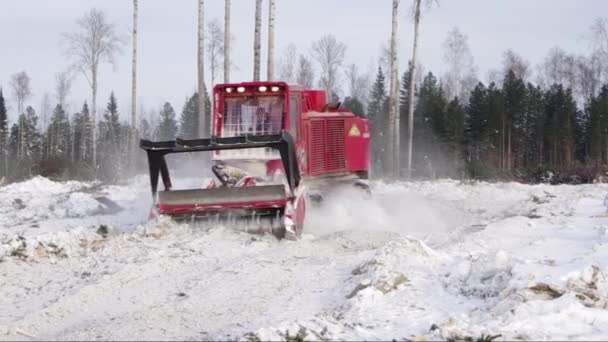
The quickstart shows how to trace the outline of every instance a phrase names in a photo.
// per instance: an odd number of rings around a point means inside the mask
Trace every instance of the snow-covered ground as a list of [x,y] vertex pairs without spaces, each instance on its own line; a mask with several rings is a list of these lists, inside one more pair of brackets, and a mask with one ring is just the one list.
[[[561,186],[481,183],[465,184],[454,181],[418,182],[393,185],[375,184],[373,199],[365,199],[349,193],[338,194],[323,208],[310,209],[304,238],[300,241],[278,241],[270,236],[254,236],[225,227],[203,229],[167,221],[147,222],[150,202],[146,177],[139,177],[127,185],[97,188],[92,184],[75,182],[57,183],[40,177],[0,188],[0,340],[58,339],[105,340],[180,339],[285,339],[287,330],[292,337],[302,330],[308,339],[388,340],[441,339],[502,335],[500,339],[608,339],[608,218],[604,199],[608,191],[608,185]],[[102,211],[93,197],[101,192],[126,209],[111,215]]]

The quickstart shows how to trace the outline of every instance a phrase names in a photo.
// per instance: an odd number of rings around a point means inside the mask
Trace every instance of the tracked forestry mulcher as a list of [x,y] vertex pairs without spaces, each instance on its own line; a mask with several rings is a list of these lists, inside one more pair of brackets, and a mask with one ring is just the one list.
[[[213,92],[213,108],[210,139],[179,139],[154,142],[142,139],[139,146],[147,152],[154,205],[152,213],[190,221],[207,220],[236,223],[251,232],[272,232],[276,237],[295,239],[301,235],[305,219],[306,205],[309,200],[320,202],[326,193],[341,187],[356,187],[368,192],[367,183],[370,133],[367,120],[336,104],[327,103],[325,91],[308,90],[281,82],[247,82],[245,83],[216,85]],[[211,152],[211,171],[215,178],[201,188],[179,189],[173,188],[166,156],[175,153],[193,153]],[[164,190],[158,191],[159,179],[163,182]]]

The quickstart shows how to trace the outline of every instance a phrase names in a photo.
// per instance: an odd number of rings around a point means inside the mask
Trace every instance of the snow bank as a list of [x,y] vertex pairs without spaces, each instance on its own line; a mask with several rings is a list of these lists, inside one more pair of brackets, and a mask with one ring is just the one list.
[[78,218],[92,213],[99,207],[99,203],[92,198],[92,196],[78,191],[83,191],[92,186],[92,183],[73,182],[55,182],[42,177],[36,177],[24,182],[11,184],[0,188],[0,226],[5,230],[12,227],[29,225],[35,228],[39,221],[54,218]]

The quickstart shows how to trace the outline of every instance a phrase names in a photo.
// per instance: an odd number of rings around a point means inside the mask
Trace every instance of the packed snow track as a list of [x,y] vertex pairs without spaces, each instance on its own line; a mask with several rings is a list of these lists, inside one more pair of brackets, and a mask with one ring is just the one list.
[[[149,203],[147,178],[139,177],[124,185],[98,187],[94,184],[74,182],[58,183],[40,177],[0,188],[0,316],[0,340],[165,340],[216,339],[227,340],[284,339],[298,335],[307,339],[385,340],[444,339],[502,335],[496,339],[608,339],[608,216],[604,199],[608,193],[608,185],[563,186],[475,183],[444,181],[374,185],[372,199],[349,193],[336,194],[324,207],[309,210],[304,237],[299,241],[279,241],[271,236],[250,235],[225,226],[207,227],[179,225],[165,219],[147,223]],[[101,193],[124,208],[120,212],[107,212],[93,196]]]

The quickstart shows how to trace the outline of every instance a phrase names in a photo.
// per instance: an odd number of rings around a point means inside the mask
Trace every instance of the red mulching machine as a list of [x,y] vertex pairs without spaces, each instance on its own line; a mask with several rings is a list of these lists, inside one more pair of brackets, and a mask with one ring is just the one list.
[[[327,104],[325,91],[308,90],[281,82],[247,82],[235,84],[221,84],[214,87],[211,138],[153,142],[141,139],[140,147],[147,152],[155,213],[183,220],[226,219],[244,223],[248,231],[270,231],[277,237],[295,239],[301,235],[304,223],[306,203],[308,199],[319,200],[328,192],[342,186],[355,187],[369,191],[367,184],[370,133],[367,119],[357,116],[336,104]],[[217,179],[199,189],[173,190],[165,155],[175,153],[203,152],[212,150],[212,163],[211,170]],[[165,191],[158,191],[159,176],[163,182]]]

